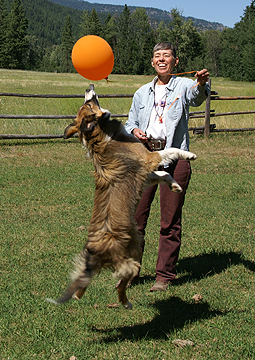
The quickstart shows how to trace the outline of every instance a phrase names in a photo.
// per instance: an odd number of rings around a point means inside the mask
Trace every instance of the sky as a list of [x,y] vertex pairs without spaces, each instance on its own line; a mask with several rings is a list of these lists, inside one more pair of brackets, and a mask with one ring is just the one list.
[[122,5],[142,7],[150,7],[157,8],[163,10],[170,11],[171,8],[177,8],[181,12],[183,16],[188,17],[188,16],[213,22],[218,22],[228,27],[233,28],[235,24],[240,21],[244,11],[246,7],[251,5],[251,0],[180,0],[176,1],[170,0],[98,0],[93,0],[93,2],[97,3],[118,5]]

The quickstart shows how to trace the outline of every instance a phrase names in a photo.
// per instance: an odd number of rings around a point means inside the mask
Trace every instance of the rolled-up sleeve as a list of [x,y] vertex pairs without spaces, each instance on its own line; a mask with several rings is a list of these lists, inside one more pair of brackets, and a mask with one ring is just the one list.
[[209,95],[210,93],[210,88],[208,83],[207,83],[203,86],[197,85],[197,82],[194,82],[194,86],[189,89],[188,92],[188,99],[189,105],[194,107],[199,106],[204,102]]

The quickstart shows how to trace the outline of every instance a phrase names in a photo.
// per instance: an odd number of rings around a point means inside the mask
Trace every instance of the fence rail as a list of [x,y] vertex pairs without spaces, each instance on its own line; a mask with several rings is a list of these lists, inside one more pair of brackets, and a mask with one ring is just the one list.
[[[0,96],[7,96],[20,97],[39,98],[83,98],[84,100],[84,94],[72,94],[68,95],[54,94],[32,94],[12,93],[8,93],[0,92]],[[133,94],[108,94],[104,95],[102,94],[103,95],[98,95],[99,98],[132,98],[133,96]]]
[[[199,118],[205,118],[205,125],[197,127],[190,127],[189,130],[196,134],[204,133],[206,137],[212,132],[235,132],[254,131],[255,128],[224,129],[216,129],[216,125],[210,123],[210,119],[214,117],[245,114],[254,114],[255,111],[241,111],[235,112],[215,113],[215,110],[212,110],[210,105],[211,101],[230,100],[255,100],[255,96],[235,96],[231,97],[227,96],[218,96],[217,91],[211,91],[210,95],[206,101],[205,111],[200,111],[190,112],[190,119]],[[30,94],[14,93],[0,92],[0,97],[7,96],[17,97],[34,98],[84,98],[84,94],[72,94],[68,95],[52,94]],[[0,119],[74,119],[77,115],[22,115],[0,114]],[[10,134],[0,134],[0,139],[52,139],[63,138],[63,135],[58,135],[44,134],[40,135]],[[98,95],[99,98],[132,98],[134,94],[109,94],[103,95]],[[111,118],[124,118],[128,117],[128,114],[111,114]]]

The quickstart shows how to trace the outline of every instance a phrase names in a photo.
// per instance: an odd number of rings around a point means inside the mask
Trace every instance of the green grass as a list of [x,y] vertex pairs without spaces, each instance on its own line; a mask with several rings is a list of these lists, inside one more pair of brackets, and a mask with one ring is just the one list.
[[[85,242],[93,204],[94,186],[91,163],[77,139],[48,141],[44,140],[1,140],[0,145],[1,170],[0,175],[0,266],[1,272],[0,305],[1,309],[0,326],[0,347],[1,359],[17,360],[22,359],[69,359],[73,354],[78,360],[97,359],[161,359],[189,360],[194,359],[255,359],[254,279],[255,263],[255,223],[254,166],[255,146],[254,133],[212,134],[208,140],[201,136],[191,136],[191,149],[199,156],[192,166],[193,172],[183,211],[183,241],[177,270],[178,276],[175,284],[165,293],[150,293],[149,290],[154,281],[157,256],[159,221],[159,202],[158,193],[154,201],[147,229],[146,245],[141,274],[141,283],[128,289],[128,296],[133,305],[133,311],[128,311],[120,307],[113,309],[107,308],[107,304],[118,301],[110,271],[104,271],[95,278],[80,302],[72,301],[62,306],[55,306],[45,301],[46,297],[57,298],[67,286],[73,258],[82,248]],[[84,89],[72,89],[67,86],[68,75],[58,76],[65,85],[65,89],[60,88],[59,93],[82,93]],[[189,339],[195,344],[182,349],[171,344],[174,339]],[[38,89],[31,89],[28,84],[25,92],[47,93]],[[198,304],[192,299],[195,294],[201,294],[203,298]],[[1,90],[18,92],[17,87],[10,88]],[[59,125],[59,131],[63,132],[65,123]],[[50,81],[50,75],[45,73],[45,81]],[[57,91],[48,87],[48,94]],[[26,109],[20,104],[19,113]],[[17,71],[17,84],[20,75]],[[129,89],[120,93],[133,91]],[[102,84],[106,88],[110,84]]]
[[[83,94],[88,87],[91,81],[85,79],[78,74],[65,74],[21,71],[17,70],[6,70],[0,69],[0,84],[1,92],[25,93],[34,94]],[[0,114],[47,115],[75,115],[82,103],[82,99],[47,99],[31,98],[9,97],[0,97]],[[30,135],[47,134],[62,134],[64,127],[70,123],[70,119],[58,120],[41,120],[0,119],[0,134],[26,134]],[[96,92],[99,94],[132,94],[142,85],[152,80],[153,76],[115,75],[110,75],[108,84],[105,80],[94,82]],[[250,96],[254,95],[255,89],[255,83],[241,82],[234,82],[221,78],[212,78],[212,90],[216,90],[220,96]],[[211,118],[211,123],[215,123],[218,129],[225,128],[249,128],[254,127],[254,114],[249,114],[245,115],[236,115]],[[211,108],[217,113],[240,111],[255,110],[255,100],[243,100],[229,101],[225,101],[211,101]],[[121,99],[100,99],[102,107],[107,108],[114,114],[128,113],[132,100],[131,98]],[[204,119],[191,119],[189,124],[192,127],[204,125]],[[204,110],[205,104],[198,108],[191,108],[191,111]]]

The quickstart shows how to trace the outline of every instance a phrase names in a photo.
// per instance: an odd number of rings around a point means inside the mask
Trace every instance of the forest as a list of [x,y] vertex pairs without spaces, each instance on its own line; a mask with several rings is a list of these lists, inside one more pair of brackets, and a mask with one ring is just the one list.
[[129,74],[148,75],[153,73],[150,60],[153,47],[159,41],[171,41],[176,48],[180,61],[176,71],[180,72],[207,68],[212,76],[220,76],[239,81],[255,81],[255,68],[254,64],[255,52],[255,0],[243,10],[243,14],[240,14],[240,21],[235,24],[234,28],[224,28],[220,30],[197,28],[192,20],[184,18],[177,8],[171,8],[169,20],[153,21],[148,15],[144,7],[130,10],[126,4],[121,12],[115,13],[96,11],[95,7],[90,10],[79,10],[53,3],[46,0],[0,0],[0,68],[56,72],[76,72],[70,59],[73,46],[80,37],[87,35],[98,35],[105,39],[112,48],[115,59],[113,74]]

